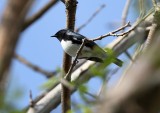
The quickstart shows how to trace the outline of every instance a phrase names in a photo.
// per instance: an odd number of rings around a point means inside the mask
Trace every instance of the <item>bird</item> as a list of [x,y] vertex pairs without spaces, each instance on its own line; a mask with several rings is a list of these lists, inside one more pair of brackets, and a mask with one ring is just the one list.
[[[58,31],[58,32],[51,36],[52,37],[56,37],[60,42],[63,49],[66,53],[72,57],[75,57],[77,53],[77,52],[82,44],[84,39],[88,39],[86,37],[78,33],[73,31],[74,30],[66,29],[62,29]],[[103,63],[109,56],[105,50],[104,50],[100,47],[93,41],[86,41],[86,43],[85,43],[83,48],[82,49],[78,57],[78,59],[84,59],[97,62]],[[118,58],[114,58],[113,63],[119,66],[122,66],[123,62],[119,59]]]

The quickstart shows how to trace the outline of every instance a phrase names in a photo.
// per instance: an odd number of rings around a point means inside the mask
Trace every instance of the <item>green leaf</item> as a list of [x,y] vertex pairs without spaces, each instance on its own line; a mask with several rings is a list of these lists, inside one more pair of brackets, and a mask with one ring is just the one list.
[[90,73],[91,71],[92,75],[97,76],[101,78],[104,78],[108,71],[104,68],[100,66],[95,66],[90,68]]
[[82,93],[87,92],[88,91],[88,87],[85,85],[80,85],[78,88],[78,90]]
[[60,77],[50,77],[52,78],[48,79],[48,81],[44,83],[44,84],[40,86],[40,89],[46,89],[50,88],[54,85],[60,81]]
[[82,113],[91,113],[92,112],[90,107],[84,106],[82,109]]
[[70,109],[70,110],[67,111],[67,113],[74,113],[74,111]]

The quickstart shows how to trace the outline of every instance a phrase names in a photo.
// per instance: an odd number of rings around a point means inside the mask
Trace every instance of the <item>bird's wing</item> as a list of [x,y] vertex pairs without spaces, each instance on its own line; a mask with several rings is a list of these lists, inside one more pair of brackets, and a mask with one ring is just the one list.
[[74,38],[75,37],[80,40],[85,39],[83,38],[87,38],[86,37],[80,34],[75,32],[70,31],[66,33],[68,34],[66,35],[73,37]]
[[[72,40],[73,43],[78,44],[82,44],[83,39],[85,39],[86,38],[87,39],[86,37],[78,33],[74,32],[71,32],[71,31],[67,33],[69,41],[70,40]],[[92,49],[93,49],[94,46],[96,46],[96,43],[92,41],[88,42],[86,42],[85,45],[86,46]]]
[[[85,39],[86,38],[87,39],[86,37],[78,33],[72,31],[68,31],[70,32],[67,32],[68,38],[70,41],[71,39],[73,43],[78,44],[82,44],[83,39]],[[87,41],[85,44],[85,46],[91,48],[89,49],[93,50],[93,53],[96,54],[106,54],[106,52],[93,41]]]

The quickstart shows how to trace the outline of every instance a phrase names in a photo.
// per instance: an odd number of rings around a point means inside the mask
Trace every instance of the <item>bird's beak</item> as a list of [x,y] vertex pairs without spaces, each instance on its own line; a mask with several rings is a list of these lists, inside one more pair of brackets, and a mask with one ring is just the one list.
[[57,35],[53,35],[50,37],[57,37]]

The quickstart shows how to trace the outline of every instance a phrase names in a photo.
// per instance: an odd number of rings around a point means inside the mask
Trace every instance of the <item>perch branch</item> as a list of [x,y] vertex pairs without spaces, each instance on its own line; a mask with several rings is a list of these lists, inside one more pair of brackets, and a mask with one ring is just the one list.
[[130,27],[131,26],[129,21],[127,24],[121,27],[116,30],[106,34],[93,39],[90,40],[94,41],[101,40],[102,39],[109,36],[118,36],[116,37],[121,36],[123,36],[127,34],[132,31],[132,29],[127,31],[127,32],[122,33],[118,34],[114,34],[116,33],[126,28],[126,27]]
[[84,39],[79,49],[76,54],[75,58],[68,72],[65,77],[67,79],[71,74],[73,69],[77,62],[78,57],[81,52],[81,51],[83,48],[86,42],[86,39]]

